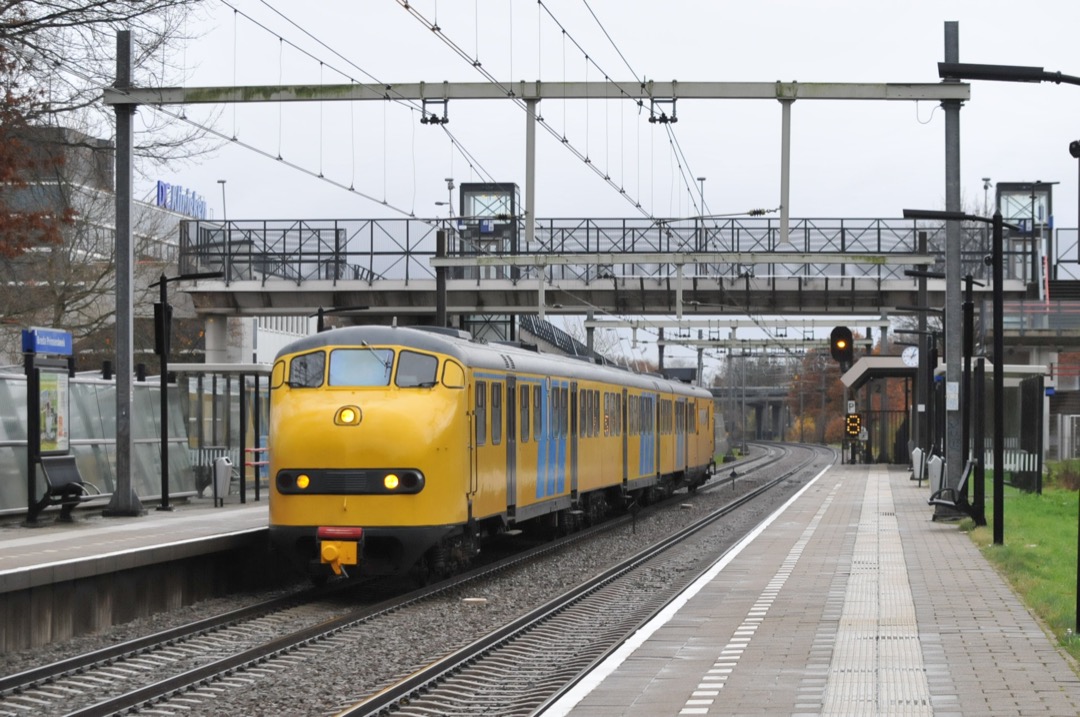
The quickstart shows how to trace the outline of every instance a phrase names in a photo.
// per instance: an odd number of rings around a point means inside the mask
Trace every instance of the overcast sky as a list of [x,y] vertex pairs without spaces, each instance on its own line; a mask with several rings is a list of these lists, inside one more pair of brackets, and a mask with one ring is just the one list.
[[[936,63],[944,57],[944,22],[958,20],[961,62],[1028,65],[1080,76],[1080,3],[1070,0],[1029,2],[917,0],[884,3],[861,0],[648,1],[642,0],[441,0],[416,0],[409,4],[498,80],[572,81],[643,78],[665,81],[938,82]],[[524,112],[510,101],[454,101],[448,106],[449,130],[475,163],[472,167],[441,127],[420,124],[416,111],[397,103],[256,104],[218,109],[215,127],[272,157],[230,143],[192,166],[149,171],[151,175],[202,193],[217,218],[221,218],[223,178],[229,219],[431,217],[445,215],[446,179],[524,183]],[[189,70],[186,86],[298,83],[484,81],[482,75],[396,0],[234,0],[235,8],[210,0],[189,31],[200,35],[179,60]],[[539,109],[545,119],[655,217],[693,216],[702,175],[705,203],[715,215],[779,206],[781,108],[774,100],[679,101],[674,134],[687,161],[681,177],[665,126],[654,124],[630,101],[546,102]],[[798,101],[793,107],[791,217],[900,217],[903,207],[944,209],[944,112],[933,102]],[[1077,227],[1077,163],[1068,153],[1069,141],[1080,138],[1080,85],[975,82],[961,115],[963,208],[976,212],[984,204],[984,176],[997,181],[1059,181],[1054,193],[1056,226]],[[537,217],[639,217],[637,209],[552,137],[538,133]],[[207,108],[188,108],[189,117],[205,118]],[[318,174],[357,193],[315,178]]]
[[[636,0],[544,0],[544,4],[498,0],[421,0],[410,4],[497,79],[558,81],[646,78],[664,81],[938,82],[936,64],[944,53],[944,21],[959,21],[961,62],[1031,65],[1080,76],[1076,31],[1080,26],[1080,3],[1070,0],[1033,2],[847,1],[663,2]],[[151,171],[203,194],[219,218],[222,200],[218,179],[227,179],[226,198],[230,218],[391,217],[402,211],[425,217],[445,212],[446,179],[524,183],[524,115],[511,101],[451,101],[447,128],[477,163],[473,169],[440,127],[419,124],[418,113],[398,103],[257,104],[219,109],[216,125],[225,134],[379,200],[372,201],[238,146],[227,146],[193,166]],[[264,29],[216,0],[209,1],[190,31],[201,35],[180,58],[189,71],[188,86],[320,82],[367,81],[396,82],[481,81],[485,78],[395,0],[333,1],[235,0],[235,7],[271,30]],[[801,101],[793,106],[791,209],[792,217],[897,217],[904,207],[944,208],[944,113],[932,102]],[[961,115],[964,208],[982,207],[984,181],[1061,181],[1055,192],[1057,226],[1076,227],[1077,161],[1068,156],[1068,142],[1080,138],[1080,86],[976,82]],[[701,175],[709,211],[723,215],[779,206],[781,105],[773,100],[682,101],[674,131],[696,196]],[[651,124],[631,101],[548,102],[539,109],[546,120],[656,217],[696,214],[663,125]],[[618,217],[640,215],[632,205],[546,132],[538,133],[537,213],[539,217]],[[203,117],[205,108],[188,108],[190,117]],[[302,55],[291,42],[324,62]],[[594,67],[569,38],[585,49]]]

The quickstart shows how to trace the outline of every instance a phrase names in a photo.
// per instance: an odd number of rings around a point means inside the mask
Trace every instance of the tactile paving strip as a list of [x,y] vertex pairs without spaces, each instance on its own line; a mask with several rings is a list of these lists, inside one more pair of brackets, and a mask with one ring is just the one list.
[[825,690],[822,715],[905,715],[930,717],[933,713],[916,620],[915,609],[888,476],[884,470],[871,470],[867,484],[841,618]]

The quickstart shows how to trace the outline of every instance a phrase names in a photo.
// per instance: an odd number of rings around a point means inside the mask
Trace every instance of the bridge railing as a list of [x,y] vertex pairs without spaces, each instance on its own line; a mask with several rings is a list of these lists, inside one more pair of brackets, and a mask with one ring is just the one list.
[[[635,262],[635,254],[718,252],[763,255],[779,252],[824,256],[915,254],[925,232],[927,253],[938,260],[928,269],[944,270],[945,233],[943,223],[898,219],[792,219],[787,242],[781,242],[779,219],[758,217],[711,219],[537,219],[532,246],[527,245],[519,222],[497,241],[477,241],[475,225],[458,219],[407,219],[217,221],[191,220],[180,223],[181,272],[224,271],[226,281],[360,281],[432,279],[437,230],[448,230],[452,257],[488,254],[612,254],[626,259],[605,267],[594,264],[550,266],[545,270],[551,280],[572,279],[587,282],[620,278],[665,280],[676,276],[676,264]],[[863,262],[823,263],[763,263],[759,260],[748,264],[685,263],[680,269],[684,278],[767,277],[904,279],[904,265]],[[962,273],[986,280],[990,272],[983,259],[990,251],[989,227],[981,224],[963,225],[961,237]],[[1031,277],[1029,249],[1007,240],[1006,279]],[[500,268],[492,278],[522,279],[536,276],[536,267]],[[483,277],[482,273],[459,271],[463,277]]]

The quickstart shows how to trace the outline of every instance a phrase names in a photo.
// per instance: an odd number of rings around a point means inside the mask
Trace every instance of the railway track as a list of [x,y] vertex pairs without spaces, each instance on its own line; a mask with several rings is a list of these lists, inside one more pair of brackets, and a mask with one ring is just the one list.
[[[230,688],[242,689],[254,680],[287,672],[291,661],[307,660],[306,653],[324,653],[355,637],[356,632],[370,631],[385,616],[489,578],[493,574],[562,550],[575,543],[645,518],[648,511],[635,516],[618,519],[404,596],[355,606],[357,592],[311,591],[263,603],[246,609],[0,679],[0,715],[63,714],[87,717],[153,708],[155,714],[198,714]],[[735,464],[737,476],[723,475],[699,491],[718,491],[776,463],[781,450],[767,445],[759,456]],[[389,684],[379,694],[393,694]]]

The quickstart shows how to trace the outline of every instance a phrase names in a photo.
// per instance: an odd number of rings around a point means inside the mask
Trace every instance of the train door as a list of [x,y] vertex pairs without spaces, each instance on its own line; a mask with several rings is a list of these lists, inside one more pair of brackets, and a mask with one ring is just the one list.
[[570,464],[571,477],[570,494],[572,499],[576,501],[578,494],[578,423],[579,419],[578,410],[578,382],[570,382],[570,397],[569,401],[570,421],[569,437],[570,441]]
[[676,469],[680,470],[684,469],[688,464],[688,446],[689,442],[687,434],[687,401],[684,399],[679,399],[676,404]]
[[652,467],[654,474],[659,475],[663,464],[662,459],[662,439],[664,427],[662,422],[663,412],[663,401],[658,389],[654,403],[654,434],[655,446],[654,459]]
[[506,495],[508,513],[513,514],[516,508],[517,489],[516,485],[517,427],[517,403],[516,378],[512,376],[507,376],[506,385],[506,400],[505,404],[506,422]]
[[620,408],[621,436],[622,463],[621,472],[621,481],[624,486],[628,483],[628,456],[629,452],[628,445],[629,440],[628,419],[628,391],[624,388],[622,391],[622,400]]

